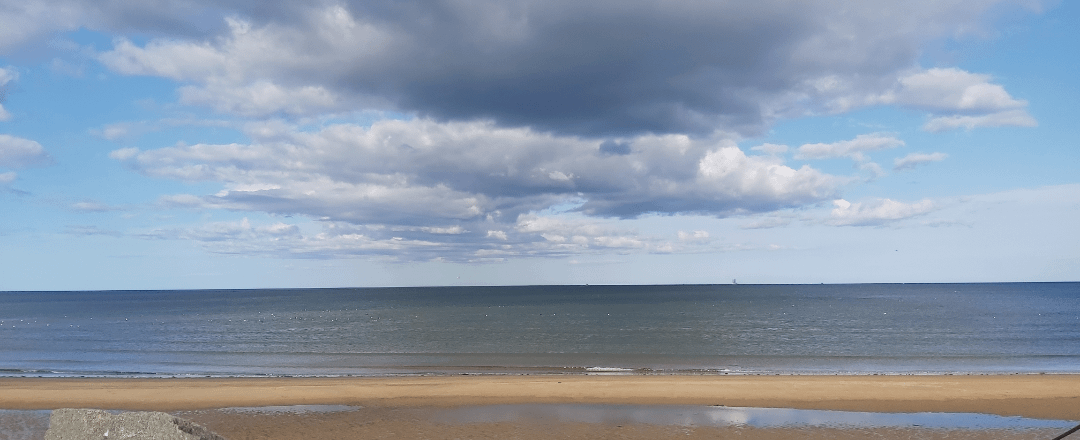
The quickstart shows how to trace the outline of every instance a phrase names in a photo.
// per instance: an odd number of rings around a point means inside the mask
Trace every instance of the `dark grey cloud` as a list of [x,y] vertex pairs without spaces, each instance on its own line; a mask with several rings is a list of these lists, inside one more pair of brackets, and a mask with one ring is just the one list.
[[758,135],[778,118],[841,111],[857,106],[907,102],[932,107],[941,104],[884,96],[902,86],[897,80],[917,67],[920,48],[927,40],[962,34],[983,24],[983,13],[1003,1],[867,2],[766,0],[757,2],[569,1],[510,0],[428,1],[371,0],[342,3],[275,4],[258,12],[245,3],[225,3],[216,7],[238,11],[223,34],[190,43],[162,41],[142,47],[125,43],[102,59],[123,73],[171,76],[203,88],[184,90],[188,101],[243,114],[266,112],[302,113],[303,109],[283,101],[257,106],[212,101],[243,99],[275,93],[323,110],[366,106],[407,112],[441,121],[492,120],[503,126],[527,126],[540,131],[594,137],[673,133],[706,135],[718,130]]
[[280,21],[303,15],[303,11],[332,3],[321,1],[308,1],[262,0],[257,2],[238,0],[38,0],[0,0],[0,18],[6,29],[0,33],[0,54],[18,53],[26,56],[45,48],[44,42],[61,33],[80,29],[154,37],[207,39],[228,30],[222,16],[243,16],[262,23]]
[[393,52],[359,69],[357,74],[337,79],[340,87],[388,97],[402,109],[441,119],[493,119],[506,126],[530,126],[540,130],[583,135],[686,132],[707,134],[720,127],[761,128],[766,117],[762,96],[791,89],[801,78],[790,76],[790,59],[802,40],[817,30],[811,5],[801,2],[758,2],[753,5],[732,2],[684,3],[641,1],[609,2],[405,2],[408,6],[385,7],[384,2],[354,2],[349,8],[359,21],[391,21],[396,39]]
[[599,150],[602,154],[609,155],[626,155],[631,153],[631,145],[627,142],[620,142],[612,140],[606,140],[599,146]]

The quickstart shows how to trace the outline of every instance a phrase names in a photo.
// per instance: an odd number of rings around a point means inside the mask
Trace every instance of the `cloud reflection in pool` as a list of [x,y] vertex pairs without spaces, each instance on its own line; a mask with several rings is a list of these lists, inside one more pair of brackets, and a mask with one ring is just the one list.
[[1011,417],[972,413],[888,413],[712,406],[668,405],[603,405],[581,404],[515,404],[432,409],[425,409],[424,413],[432,420],[444,423],[473,423],[523,421],[563,421],[618,424],[627,423],[692,426],[717,426],[746,425],[760,428],[802,426],[860,427],[865,428],[890,427],[915,427],[949,429],[993,429],[1070,428],[1077,422]]

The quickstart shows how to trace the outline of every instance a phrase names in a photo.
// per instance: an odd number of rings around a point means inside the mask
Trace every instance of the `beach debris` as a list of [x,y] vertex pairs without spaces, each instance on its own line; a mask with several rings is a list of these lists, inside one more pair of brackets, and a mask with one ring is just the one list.
[[193,422],[161,412],[126,412],[115,414],[106,411],[93,409],[75,409],[65,408],[52,411],[50,425],[45,434],[45,440],[117,440],[121,439],[140,440],[225,440],[224,438]]

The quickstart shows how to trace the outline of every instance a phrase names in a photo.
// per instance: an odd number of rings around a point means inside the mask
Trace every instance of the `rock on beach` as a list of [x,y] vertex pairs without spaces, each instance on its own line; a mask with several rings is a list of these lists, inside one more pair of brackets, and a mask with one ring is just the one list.
[[225,440],[224,438],[195,423],[161,412],[129,412],[114,414],[102,410],[88,409],[64,409],[53,410],[50,420],[50,425],[45,435],[45,440]]

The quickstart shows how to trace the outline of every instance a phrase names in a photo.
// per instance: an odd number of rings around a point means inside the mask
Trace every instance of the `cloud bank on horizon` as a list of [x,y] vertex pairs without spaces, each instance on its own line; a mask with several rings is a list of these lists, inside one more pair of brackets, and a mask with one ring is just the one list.
[[[400,262],[487,263],[544,257],[570,259],[645,254],[705,255],[741,250],[739,232],[812,228],[814,234],[846,234],[854,228],[898,229],[965,223],[942,214],[970,205],[980,189],[913,191],[894,182],[956,160],[948,144],[978,131],[1042,129],[1028,102],[990,72],[929,61],[927,53],[950,43],[999,39],[1001,22],[1053,15],[1053,5],[1034,1],[794,1],[724,2],[472,0],[468,1],[82,1],[18,2],[3,0],[0,19],[0,87],[9,92],[0,104],[0,125],[35,117],[18,106],[25,100],[44,99],[18,89],[50,75],[85,81],[152,82],[163,91],[141,101],[95,105],[145,106],[154,117],[134,116],[64,129],[113,145],[97,156],[151,188],[139,197],[113,197],[114,189],[61,196],[22,178],[71,158],[29,129],[0,134],[0,184],[9,205],[37,198],[96,219],[99,224],[67,224],[64,234],[133,240],[195,242],[212,254],[332,260],[364,258]],[[776,129],[791,121],[860,119],[841,130],[777,136]],[[719,235],[707,222],[738,221],[741,229]],[[890,110],[907,116],[874,120],[865,114]],[[157,217],[135,223],[100,219],[110,213],[121,219]]]

